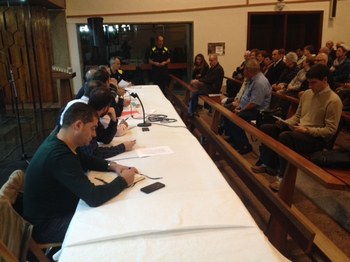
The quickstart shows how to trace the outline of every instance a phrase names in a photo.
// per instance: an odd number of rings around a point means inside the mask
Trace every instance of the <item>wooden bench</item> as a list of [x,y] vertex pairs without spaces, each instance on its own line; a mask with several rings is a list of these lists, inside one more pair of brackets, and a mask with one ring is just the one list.
[[[345,183],[331,175],[327,172],[314,164],[303,157],[262,132],[221,105],[217,98],[202,96],[201,99],[210,105],[214,111],[214,115],[213,120],[210,126],[200,117],[196,117],[192,120],[194,125],[199,129],[201,133],[205,134],[209,140],[209,145],[212,145],[213,149],[209,150],[209,155],[216,151],[220,154],[235,171],[248,187],[252,191],[271,214],[271,219],[266,234],[272,243],[280,250],[283,246],[284,241],[287,233],[307,252],[309,248],[307,241],[311,241],[312,236],[315,232],[309,228],[306,235],[303,235],[303,231],[294,223],[300,224],[298,215],[291,209],[297,169],[302,170],[305,174],[310,175],[329,188],[342,189],[346,188]],[[251,164],[225,141],[217,132],[217,124],[214,122],[222,115],[227,118],[261,141],[270,148],[283,157],[289,162],[278,196],[285,206],[281,206],[280,203],[273,202],[270,197],[275,196],[270,189],[263,186],[250,169]],[[186,93],[190,93],[192,90],[190,85],[174,76],[170,76],[173,82],[173,86],[175,82],[181,85],[186,89]],[[188,103],[178,98],[178,102],[183,103],[182,107],[186,108]],[[337,249],[335,254],[346,257],[341,251]],[[301,222],[302,227],[306,226]],[[294,233],[299,234],[297,237]]]

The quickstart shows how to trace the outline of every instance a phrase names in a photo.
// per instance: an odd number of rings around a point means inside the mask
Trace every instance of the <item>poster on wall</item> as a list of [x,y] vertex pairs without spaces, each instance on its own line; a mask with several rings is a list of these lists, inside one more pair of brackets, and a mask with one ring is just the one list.
[[225,43],[223,42],[220,42],[216,43],[208,43],[208,55],[213,54],[221,55],[225,55]]

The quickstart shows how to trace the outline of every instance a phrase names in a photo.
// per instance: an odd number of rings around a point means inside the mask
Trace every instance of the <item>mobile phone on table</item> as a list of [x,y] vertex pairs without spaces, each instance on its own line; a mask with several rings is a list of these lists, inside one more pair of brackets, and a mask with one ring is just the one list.
[[151,184],[140,189],[143,192],[148,194],[161,188],[165,187],[165,184],[158,182],[154,182],[156,183]]

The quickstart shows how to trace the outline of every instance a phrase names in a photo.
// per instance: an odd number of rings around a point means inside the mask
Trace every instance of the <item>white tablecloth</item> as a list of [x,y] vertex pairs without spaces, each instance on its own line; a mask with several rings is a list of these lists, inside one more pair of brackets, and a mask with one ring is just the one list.
[[[284,261],[285,259],[274,249],[260,230],[240,200],[223,178],[220,172],[193,135],[189,132],[169,101],[165,99],[157,86],[139,86],[130,91],[138,93],[146,109],[146,113],[151,111],[156,114],[165,114],[172,118],[176,118],[178,122],[151,126],[149,132],[142,132],[140,127],[131,128],[125,136],[116,138],[113,143],[136,139],[135,149],[112,158],[121,164],[137,167],[141,173],[154,177],[163,177],[160,181],[167,186],[150,194],[141,193],[140,188],[155,182],[154,180],[146,179],[127,189],[113,199],[98,208],[90,208],[81,200],[67,232],[58,261]],[[174,153],[141,158],[136,154],[136,149],[168,146]],[[90,172],[89,177],[94,183],[94,176],[102,177],[106,180],[112,180],[116,174],[106,173]],[[131,127],[143,120],[128,118]]]

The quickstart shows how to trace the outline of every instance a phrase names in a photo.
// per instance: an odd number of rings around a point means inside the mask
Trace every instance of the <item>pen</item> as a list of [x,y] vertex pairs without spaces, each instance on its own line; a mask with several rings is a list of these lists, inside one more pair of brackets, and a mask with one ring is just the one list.
[[105,184],[107,184],[109,183],[104,180],[100,178],[96,177],[94,178],[99,181],[100,181]]
[[147,178],[154,180],[162,179],[164,177],[151,177],[141,173],[138,174],[141,175]]

